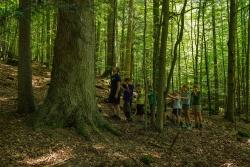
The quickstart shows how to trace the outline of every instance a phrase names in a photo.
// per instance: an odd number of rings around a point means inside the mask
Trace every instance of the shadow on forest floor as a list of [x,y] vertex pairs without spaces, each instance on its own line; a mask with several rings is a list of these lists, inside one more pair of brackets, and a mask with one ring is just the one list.
[[[201,131],[196,129],[190,130],[186,130],[166,127],[163,133],[160,134],[151,130],[143,131],[143,124],[138,122],[128,123],[124,120],[116,121],[109,118],[111,110],[107,103],[101,103],[108,92],[106,88],[101,88],[104,81],[98,80],[97,84],[97,96],[100,102],[102,112],[107,120],[116,127],[121,130],[123,135],[120,137],[115,137],[107,134],[108,143],[101,139],[90,142],[81,137],[72,129],[44,129],[35,131],[25,123],[25,117],[21,116],[16,113],[17,92],[17,68],[11,66],[0,64],[0,149],[0,166],[97,166],[101,167],[110,166],[154,166],[194,166],[198,167],[223,166],[231,166],[248,167],[250,164],[250,144],[249,139],[240,140],[233,125],[224,121],[221,116],[214,116],[205,119],[205,126]],[[33,65],[33,82],[34,92],[37,104],[42,103],[46,93],[50,76],[49,72],[36,65]],[[250,130],[249,126],[239,122],[238,126]],[[178,135],[178,137],[171,150],[173,142]]]

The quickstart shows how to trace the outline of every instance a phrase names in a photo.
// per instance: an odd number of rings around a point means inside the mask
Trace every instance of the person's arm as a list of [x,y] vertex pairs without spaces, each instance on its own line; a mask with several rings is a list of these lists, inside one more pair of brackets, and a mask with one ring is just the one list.
[[168,97],[172,99],[178,99],[178,97],[170,95],[169,93],[168,96]]

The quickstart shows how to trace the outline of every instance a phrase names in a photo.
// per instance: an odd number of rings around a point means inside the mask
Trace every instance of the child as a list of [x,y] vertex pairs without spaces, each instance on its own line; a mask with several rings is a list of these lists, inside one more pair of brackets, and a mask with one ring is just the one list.
[[156,95],[151,85],[149,87],[148,97],[150,108],[150,114],[152,119],[151,120],[152,124],[154,122],[155,118],[155,111],[156,101],[157,103],[156,99]]
[[131,105],[132,93],[133,93],[130,86],[129,85],[130,80],[131,79],[127,78],[126,77],[125,82],[123,85],[124,90],[123,93],[124,104],[123,109],[125,115],[128,122],[131,122],[132,121],[131,116]]
[[192,109],[194,113],[195,117],[195,127],[198,128],[202,128],[202,121],[201,106],[201,95],[198,85],[194,85],[192,94],[191,95],[192,105]]
[[145,94],[143,89],[139,83],[136,88],[137,96],[137,102],[136,100],[137,108],[137,115],[141,116],[140,117],[140,121],[143,121],[144,108]]
[[190,105],[190,93],[188,89],[188,86],[187,85],[183,85],[181,91],[182,89],[181,93],[182,99],[182,108],[185,118],[185,123],[188,129],[191,128],[191,124],[189,111]]
[[179,91],[175,91],[173,95],[172,97],[172,95],[168,95],[169,97],[173,99],[173,110],[172,115],[173,113],[173,118],[175,125],[180,126],[180,122],[181,110],[181,97],[179,93],[177,92]]

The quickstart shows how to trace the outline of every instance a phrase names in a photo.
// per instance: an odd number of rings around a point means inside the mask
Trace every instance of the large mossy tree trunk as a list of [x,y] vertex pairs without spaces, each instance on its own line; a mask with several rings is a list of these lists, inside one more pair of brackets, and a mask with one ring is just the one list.
[[230,0],[230,8],[229,27],[229,32],[228,51],[228,71],[227,90],[227,109],[225,114],[225,118],[230,121],[232,122],[236,121],[234,120],[235,100],[235,52],[236,26],[236,21],[237,23],[236,16],[236,1],[234,0]]
[[94,70],[95,64],[94,60],[95,50],[95,37],[93,1],[85,0],[79,0],[65,1],[61,0],[63,8],[59,7],[57,32],[54,49],[54,53],[51,78],[51,82],[45,102],[39,109],[36,124],[38,126],[47,126],[56,128],[71,127],[75,127],[79,133],[87,136],[90,133],[98,131],[98,127],[105,127],[105,125],[97,111],[97,107],[95,89],[95,74]]
[[18,52],[19,56],[18,73],[18,111],[21,113],[30,113],[34,111],[35,109],[34,99],[33,95],[32,84],[32,77],[31,56],[31,25],[31,0],[20,0],[19,3],[20,10],[22,13],[19,19],[19,47]]

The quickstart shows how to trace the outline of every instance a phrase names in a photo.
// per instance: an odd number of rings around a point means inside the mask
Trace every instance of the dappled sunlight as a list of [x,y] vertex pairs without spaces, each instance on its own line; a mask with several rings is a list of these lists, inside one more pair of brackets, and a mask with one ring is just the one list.
[[227,162],[223,164],[219,167],[237,167],[237,165],[231,162]]
[[8,102],[9,100],[13,100],[13,98],[6,97],[4,96],[0,96],[0,102]]
[[73,158],[72,149],[68,148],[65,148],[52,152],[49,153],[39,157],[33,158],[28,157],[21,161],[22,164],[35,166],[40,165],[56,165],[61,164],[72,158]]

